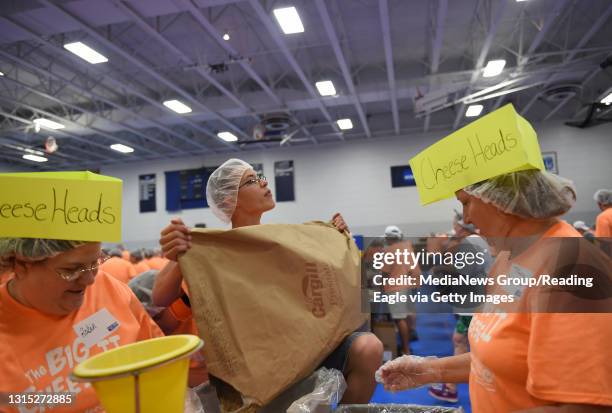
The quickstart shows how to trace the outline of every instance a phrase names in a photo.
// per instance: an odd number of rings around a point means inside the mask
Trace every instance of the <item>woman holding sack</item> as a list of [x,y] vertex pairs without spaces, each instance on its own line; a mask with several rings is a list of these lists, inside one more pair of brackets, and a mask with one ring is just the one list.
[[[226,223],[231,223],[233,228],[261,224],[262,215],[276,206],[265,177],[257,175],[250,164],[238,159],[229,159],[212,173],[207,184],[206,193],[208,204],[216,216]],[[323,366],[337,369],[343,372],[346,378],[348,387],[344,395],[343,403],[368,403],[376,386],[373,374],[382,362],[382,344],[373,334],[357,331],[346,338],[330,356],[324,361]],[[162,230],[160,242],[165,256],[172,261],[160,273],[156,280],[153,295],[154,305],[167,306],[184,296],[182,275],[176,258],[190,248],[190,230],[178,217]],[[341,232],[349,230],[340,213],[332,216],[332,224]]]

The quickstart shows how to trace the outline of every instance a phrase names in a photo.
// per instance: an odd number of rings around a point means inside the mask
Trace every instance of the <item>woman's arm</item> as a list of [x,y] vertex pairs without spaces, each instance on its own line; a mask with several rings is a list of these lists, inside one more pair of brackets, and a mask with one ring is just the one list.
[[153,305],[161,307],[166,307],[173,303],[177,299],[183,295],[182,282],[183,278],[178,263],[171,261],[160,271],[155,280],[152,295],[152,301]]

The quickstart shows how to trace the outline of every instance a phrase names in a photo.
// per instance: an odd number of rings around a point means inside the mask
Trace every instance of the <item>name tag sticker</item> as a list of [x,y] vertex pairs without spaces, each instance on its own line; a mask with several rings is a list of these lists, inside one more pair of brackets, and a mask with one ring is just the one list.
[[104,308],[73,326],[73,328],[77,336],[81,338],[86,347],[89,348],[102,340],[118,329],[120,324],[110,313],[106,308]]

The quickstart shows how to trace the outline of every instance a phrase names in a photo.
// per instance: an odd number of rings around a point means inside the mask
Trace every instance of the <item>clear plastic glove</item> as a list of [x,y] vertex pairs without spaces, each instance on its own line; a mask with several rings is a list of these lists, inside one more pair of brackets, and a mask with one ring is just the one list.
[[162,249],[163,255],[170,260],[177,261],[179,255],[187,251],[191,246],[191,237],[189,228],[186,226],[180,218],[174,218],[168,226],[167,226],[161,231],[159,243]]
[[384,389],[392,392],[410,389],[420,387],[424,385],[441,381],[441,371],[432,362],[437,357],[423,357],[410,355],[406,355],[387,362],[376,371],[375,376],[376,381],[383,384]]

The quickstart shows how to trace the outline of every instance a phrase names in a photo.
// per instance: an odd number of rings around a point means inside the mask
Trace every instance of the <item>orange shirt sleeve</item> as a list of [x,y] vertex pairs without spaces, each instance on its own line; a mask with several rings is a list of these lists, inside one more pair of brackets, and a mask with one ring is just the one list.
[[597,216],[596,220],[595,237],[612,237],[612,208],[608,208]]
[[530,316],[531,329],[528,346],[528,367],[527,390],[533,397],[560,403],[590,404],[612,406],[612,366],[608,349],[612,340],[612,314],[583,314],[535,313]]

